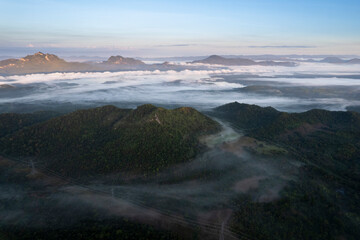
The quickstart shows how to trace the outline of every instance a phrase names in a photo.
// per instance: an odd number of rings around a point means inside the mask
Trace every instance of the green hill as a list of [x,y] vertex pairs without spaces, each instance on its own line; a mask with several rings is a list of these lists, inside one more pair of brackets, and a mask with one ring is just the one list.
[[359,181],[360,177],[360,114],[355,112],[329,111],[316,109],[301,113],[289,113],[281,112],[269,107],[263,108],[253,105],[242,104],[235,102],[214,109],[214,114],[228,121],[238,128],[245,130],[248,136],[263,140],[284,146],[288,149],[292,150],[298,157],[324,168],[328,171]]
[[253,129],[270,123],[281,113],[271,107],[264,108],[254,105],[242,104],[235,102],[231,103],[223,105],[214,109],[216,115],[227,120],[232,123],[237,127],[243,129]]
[[25,127],[33,125],[47,120],[51,118],[59,115],[59,114],[55,112],[51,112],[44,111],[40,112],[36,112],[31,114],[26,114],[8,113],[0,114],[0,138],[12,133]]
[[198,136],[221,129],[217,123],[192,108],[181,108],[169,110],[149,105],[143,105],[134,110],[128,109],[120,109],[113,106],[107,106],[86,110],[81,110],[62,116],[51,119],[45,122],[21,129],[1,139],[0,151],[4,154],[15,157],[37,157],[45,166],[62,174],[73,176],[89,175],[122,171],[129,171],[147,174],[154,173],[172,164],[184,162],[194,157],[199,148]]
[[281,198],[277,201],[265,203],[251,201],[245,196],[239,196],[233,203],[238,206],[234,213],[231,225],[234,231],[247,234],[255,239],[359,239],[360,233],[360,210],[358,206],[360,195],[360,114],[353,112],[336,112],[316,109],[301,113],[290,113],[280,112],[271,108],[263,108],[253,105],[242,104],[235,102],[214,109],[212,115],[229,122],[248,136],[286,149],[289,153],[289,157],[301,162],[296,179],[291,180],[281,192]]

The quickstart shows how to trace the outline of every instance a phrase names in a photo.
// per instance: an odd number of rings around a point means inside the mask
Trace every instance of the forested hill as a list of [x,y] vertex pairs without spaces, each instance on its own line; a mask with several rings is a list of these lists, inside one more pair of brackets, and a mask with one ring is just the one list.
[[[235,127],[244,132],[248,137],[280,147],[287,150],[290,158],[296,161],[299,165],[299,171],[297,177],[291,180],[281,192],[281,199],[277,201],[266,203],[247,201],[245,197],[234,200],[238,207],[234,212],[232,226],[235,232],[244,233],[257,239],[359,239],[360,211],[359,207],[360,191],[360,114],[353,112],[339,112],[320,110],[312,110],[301,113],[290,113],[280,112],[270,107],[264,108],[253,105],[242,104],[235,102],[215,108],[211,114],[224,121],[228,121]],[[270,156],[268,160],[278,162],[279,160]]]
[[347,111],[329,111],[316,109],[301,113],[292,113],[280,112],[270,107],[263,108],[255,105],[242,104],[234,102],[215,108],[213,114],[231,123],[236,127],[245,131],[248,136],[282,145],[296,153],[303,158],[319,166],[323,167],[328,171],[345,176],[356,181],[360,181],[360,114],[355,112]]
[[55,117],[61,115],[60,113],[48,111],[41,111],[39,112],[22,114],[14,113],[8,113],[0,114],[0,138],[23,128],[29,126],[48,120],[53,117]]
[[127,171],[148,174],[154,173],[173,164],[187,161],[194,157],[199,148],[198,136],[218,131],[221,127],[216,122],[192,108],[185,107],[169,110],[149,105],[143,105],[134,110],[128,109],[120,109],[113,106],[106,106],[92,109],[76,111],[72,113],[22,128],[1,138],[0,151],[7,156],[20,157],[34,157],[47,167],[63,174],[75,177],[85,175],[92,175],[122,171]]

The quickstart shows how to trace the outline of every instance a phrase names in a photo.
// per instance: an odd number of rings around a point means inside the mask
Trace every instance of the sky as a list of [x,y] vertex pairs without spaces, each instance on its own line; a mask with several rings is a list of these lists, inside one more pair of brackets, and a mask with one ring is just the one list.
[[311,0],[294,1],[286,0],[189,0],[174,1],[155,0],[151,1],[139,0],[126,1],[104,0],[100,1],[80,0],[0,0],[0,55],[19,55],[41,51],[73,55],[106,56],[116,54],[128,56],[158,57],[165,56],[187,56],[219,54],[341,54],[360,55],[360,0]]

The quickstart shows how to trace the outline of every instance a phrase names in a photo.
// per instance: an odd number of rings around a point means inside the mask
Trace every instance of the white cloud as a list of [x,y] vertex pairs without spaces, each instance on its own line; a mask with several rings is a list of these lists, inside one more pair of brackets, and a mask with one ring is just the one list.
[[[11,102],[49,101],[70,102],[77,103],[110,102],[169,104],[188,105],[201,108],[208,108],[235,101],[256,104],[263,106],[272,106],[282,109],[287,109],[287,106],[320,104],[332,106],[336,109],[343,109],[347,105],[359,103],[342,99],[302,99],[268,95],[263,97],[258,95],[241,93],[235,89],[245,87],[241,82],[229,81],[220,77],[213,77],[217,75],[244,75],[255,74],[246,80],[276,81],[295,85],[320,86],[334,85],[349,86],[360,86],[360,79],[330,77],[296,78],[294,74],[332,74],[333,76],[353,74],[360,74],[356,65],[306,64],[295,67],[256,66],[234,67],[226,69],[214,68],[210,70],[158,71],[132,71],[110,72],[56,73],[20,75],[0,77],[0,84],[26,85],[42,83],[40,87],[36,85],[36,91],[30,90],[28,94],[4,98],[0,98],[0,103]],[[263,77],[257,79],[256,74]],[[280,76],[274,78],[275,74]],[[284,77],[288,75],[293,77]]]

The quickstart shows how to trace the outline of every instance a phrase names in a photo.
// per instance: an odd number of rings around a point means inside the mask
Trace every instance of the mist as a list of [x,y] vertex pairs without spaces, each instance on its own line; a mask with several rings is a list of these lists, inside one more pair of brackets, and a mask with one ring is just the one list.
[[[191,106],[203,111],[226,103],[235,101],[263,106],[271,106],[283,111],[303,111],[315,108],[322,108],[332,110],[345,110],[347,106],[360,105],[358,98],[360,90],[359,71],[357,65],[342,65],[319,63],[301,63],[295,67],[265,66],[236,66],[232,67],[212,66],[206,66],[210,70],[154,71],[134,71],[69,73],[32,74],[0,77],[0,110],[4,112],[9,111],[5,106],[11,104],[11,111],[22,111],[14,105],[41,105],[44,109],[53,104],[62,104],[69,103],[77,105],[92,106],[111,104],[121,107],[128,107],[132,108],[145,103],[168,107],[183,106]],[[304,88],[319,89],[316,94],[310,95],[305,94]],[[352,95],[344,94],[347,90],[351,90]],[[265,88],[269,91],[259,91],[259,87]],[[173,63],[184,65],[195,65],[187,63]]]
[[[167,229],[174,229],[180,226],[195,230],[200,228],[209,239],[216,239],[222,235],[229,239],[237,238],[228,227],[228,222],[233,212],[238,206],[234,205],[232,201],[241,195],[255,202],[270,202],[281,198],[281,191],[291,181],[297,181],[298,170],[300,163],[287,157],[286,153],[272,156],[260,155],[247,150],[248,147],[254,144],[253,140],[243,136],[241,132],[233,130],[228,124],[221,122],[223,130],[217,134],[205,136],[200,140],[208,149],[187,163],[177,165],[164,170],[157,175],[145,178],[141,175],[115,174],[82,181],[63,177],[35,163],[30,159],[15,161],[1,159],[1,171],[3,178],[0,185],[0,202],[9,207],[0,209],[0,224],[4,227],[21,227],[50,229],[69,227],[83,221],[93,218],[96,213],[96,220],[119,218],[125,218]],[[6,176],[14,176],[6,181]]]

